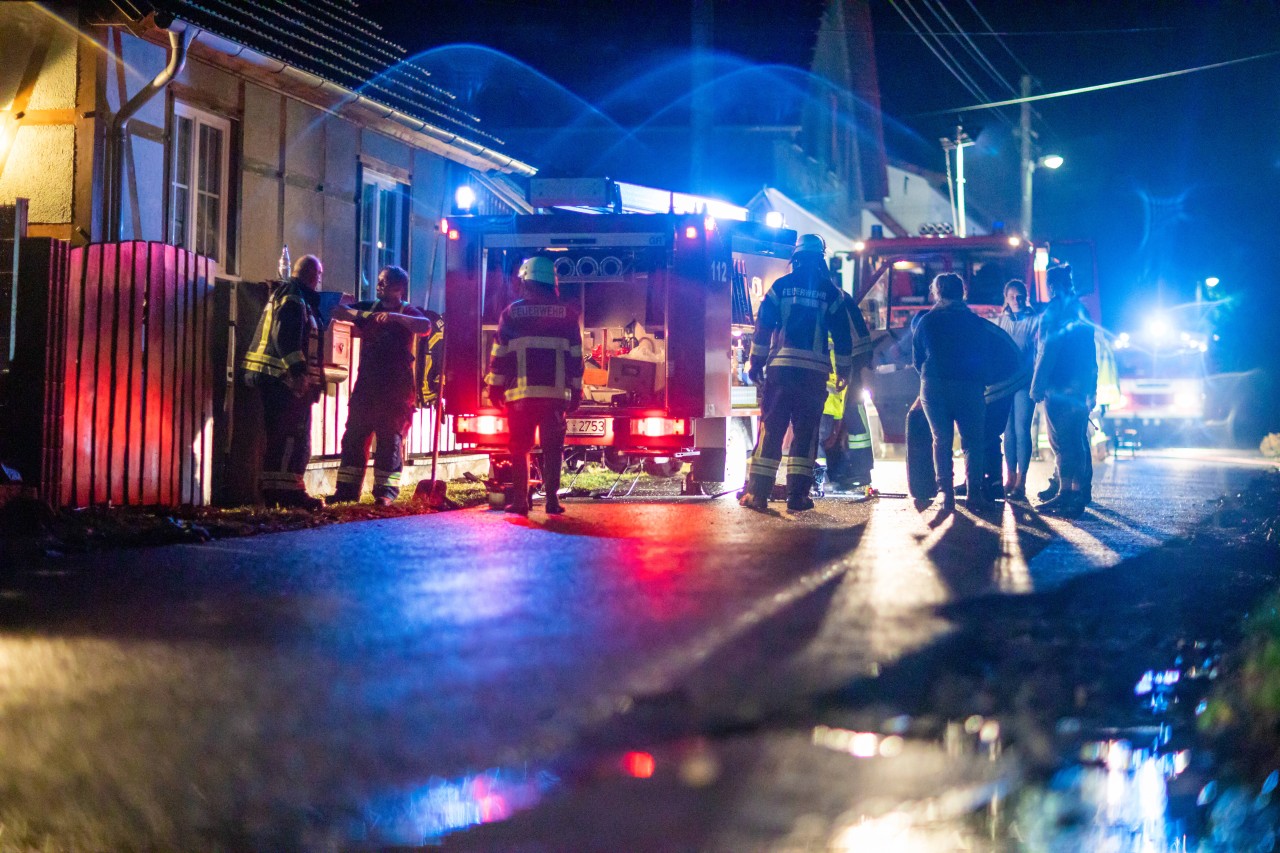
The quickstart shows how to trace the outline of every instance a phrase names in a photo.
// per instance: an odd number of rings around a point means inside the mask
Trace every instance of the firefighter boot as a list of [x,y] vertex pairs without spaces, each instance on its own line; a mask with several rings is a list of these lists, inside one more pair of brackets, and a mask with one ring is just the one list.
[[799,512],[813,509],[815,505],[810,495],[814,481],[812,477],[792,475],[788,478],[788,488],[787,509],[791,512]]
[[768,496],[772,486],[772,482],[770,478],[757,475],[752,475],[749,479],[739,499],[740,506],[759,511],[764,511],[768,509]]

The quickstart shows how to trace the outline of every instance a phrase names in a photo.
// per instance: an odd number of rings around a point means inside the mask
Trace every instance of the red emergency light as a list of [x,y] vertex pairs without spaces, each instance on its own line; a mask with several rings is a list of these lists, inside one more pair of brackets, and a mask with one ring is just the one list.
[[457,431],[487,436],[501,435],[508,432],[507,418],[491,415],[481,415],[479,416],[460,416],[457,420]]
[[659,417],[649,417],[641,419],[632,419],[631,424],[631,434],[649,437],[656,437],[686,434],[686,425],[684,419],[674,419]]

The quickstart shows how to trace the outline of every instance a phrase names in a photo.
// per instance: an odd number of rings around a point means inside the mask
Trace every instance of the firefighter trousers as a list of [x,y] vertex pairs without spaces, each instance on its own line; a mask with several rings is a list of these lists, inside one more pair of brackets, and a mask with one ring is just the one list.
[[[762,417],[758,439],[748,467],[748,491],[756,497],[768,499],[780,467],[785,466],[788,495],[793,496],[807,496],[812,486],[822,409],[827,396],[825,373],[793,367],[770,367],[767,373],[762,396]],[[789,455],[784,460],[781,449],[789,426],[792,435]]]
[[370,447],[375,438],[373,496],[395,499],[399,496],[403,461],[403,439],[409,420],[400,402],[388,404],[380,401],[353,403],[349,409],[348,419],[341,445],[341,458],[334,501],[357,501],[360,496],[370,453]]
[[541,469],[545,494],[549,503],[556,502],[560,485],[566,427],[567,402],[556,400],[531,398],[510,403],[507,407],[510,435],[509,447],[512,463],[513,507],[528,509],[529,454],[535,443],[535,431],[542,450]]
[[258,384],[262,401],[265,438],[265,444],[258,485],[265,498],[272,498],[272,493],[293,492],[305,493],[304,475],[311,456],[312,393],[305,393],[300,396],[280,381],[263,379]]

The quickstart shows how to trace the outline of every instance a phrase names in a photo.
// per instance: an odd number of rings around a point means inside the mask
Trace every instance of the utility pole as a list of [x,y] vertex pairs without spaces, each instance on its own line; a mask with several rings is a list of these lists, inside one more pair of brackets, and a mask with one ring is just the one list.
[[[1033,177],[1036,166],[1033,156],[1031,120],[1031,104],[1025,100],[1020,104],[1020,174],[1021,186],[1020,229],[1024,239],[1031,240]],[[1021,77],[1021,94],[1024,99],[1030,97],[1032,80],[1028,74]]]
[[967,237],[967,227],[965,207],[965,193],[964,160],[963,149],[975,143],[964,133],[962,126],[957,125],[955,138],[942,138],[941,142],[944,149],[944,156],[948,157],[953,149],[956,153],[955,198],[955,212],[956,218],[955,227],[956,235],[960,237]]

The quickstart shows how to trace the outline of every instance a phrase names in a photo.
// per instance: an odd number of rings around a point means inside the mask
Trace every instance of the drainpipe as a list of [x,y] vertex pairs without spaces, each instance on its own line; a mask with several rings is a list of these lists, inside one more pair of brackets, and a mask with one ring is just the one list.
[[111,119],[108,125],[105,159],[105,182],[104,201],[106,208],[104,218],[106,240],[110,242],[120,242],[122,233],[123,183],[124,172],[123,168],[124,142],[128,122],[143,106],[170,83],[184,67],[187,51],[187,34],[185,29],[179,33],[169,29],[170,53],[168,65],[152,80],[129,100]]

